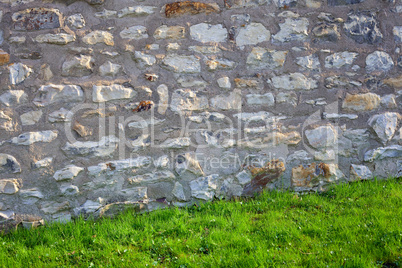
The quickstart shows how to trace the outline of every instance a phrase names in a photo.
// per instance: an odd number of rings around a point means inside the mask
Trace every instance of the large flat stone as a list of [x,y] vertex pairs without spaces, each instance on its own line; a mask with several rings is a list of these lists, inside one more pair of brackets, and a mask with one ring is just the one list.
[[48,84],[50,85],[41,86],[38,91],[37,95],[34,99],[33,102],[36,106],[40,106],[44,107],[54,103],[64,102],[68,103],[73,102],[80,102],[84,100],[84,95],[83,91],[81,87],[76,85],[60,85]]
[[346,94],[346,96],[342,104],[342,108],[344,109],[356,111],[367,111],[375,109],[379,107],[380,103],[380,98],[381,97],[376,94],[372,93],[366,93],[362,94]]
[[241,28],[236,38],[236,45],[240,47],[241,48],[247,45],[255,45],[262,42],[269,41],[271,36],[270,31],[266,29],[264,25],[260,23],[251,23],[246,26]]
[[15,30],[26,31],[49,29],[59,28],[61,24],[62,14],[57,9],[41,8],[32,8],[17,12],[12,15],[12,20],[14,24],[13,27]]
[[201,67],[199,59],[194,56],[190,56],[180,55],[170,54],[165,57],[162,63],[163,63],[163,67],[164,67],[169,70],[178,73],[198,73],[201,71]]
[[28,132],[21,134],[17,137],[15,137],[11,139],[11,143],[18,145],[30,145],[37,142],[45,142],[47,143],[51,142],[56,139],[58,135],[58,131],[56,130],[48,130],[46,131]]
[[106,136],[102,137],[99,141],[86,141],[88,142],[77,141],[72,143],[68,142],[66,144],[62,149],[67,155],[74,156],[97,157],[101,157],[110,156],[116,149],[118,145],[119,139],[113,135],[109,135],[111,136]]
[[130,88],[115,84],[116,85],[106,86],[93,86],[93,91],[92,96],[93,102],[104,102],[112,100],[124,99],[128,99],[132,98],[137,95],[137,92]]
[[170,3],[165,5],[163,9],[164,9],[165,16],[168,18],[176,17],[182,15],[194,15],[202,13],[208,14],[213,13],[218,13],[220,10],[219,6],[215,3],[206,3],[191,1],[184,1],[180,2],[176,2]]
[[227,30],[221,24],[213,25],[205,23],[199,23],[201,24],[197,24],[190,27],[190,35],[192,39],[200,42],[204,43],[215,42],[213,43],[225,42],[227,38],[228,34]]

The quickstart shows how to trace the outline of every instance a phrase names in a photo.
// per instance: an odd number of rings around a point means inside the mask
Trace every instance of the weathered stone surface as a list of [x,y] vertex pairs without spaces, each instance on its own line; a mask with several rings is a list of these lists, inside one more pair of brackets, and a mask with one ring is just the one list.
[[350,67],[353,63],[353,62],[358,55],[358,53],[357,53],[345,51],[343,52],[335,53],[330,55],[325,58],[325,68],[336,68],[338,69],[344,67]]
[[4,174],[7,173],[17,173],[21,172],[21,167],[19,162],[13,156],[6,154],[4,154],[0,153],[0,173]]
[[0,194],[14,194],[18,192],[20,187],[18,180],[14,179],[0,179]]
[[312,30],[313,35],[315,36],[317,40],[324,41],[335,42],[339,40],[341,36],[338,27],[338,25],[333,23],[322,22],[318,24],[312,29]]
[[267,107],[272,106],[275,104],[275,100],[273,94],[271,93],[268,93],[264,94],[250,94],[246,95],[248,105],[254,105],[269,106]]
[[276,103],[280,104],[282,103],[289,104],[294,107],[297,106],[298,102],[298,98],[295,92],[280,92],[276,97]]
[[100,218],[104,218],[108,217],[111,218],[128,210],[134,211],[138,213],[144,212],[148,210],[148,205],[143,203],[144,202],[132,201],[128,201],[124,202],[117,202],[106,205],[102,207],[98,210],[96,211],[95,216]]
[[215,58],[209,58],[204,60],[208,70],[211,71],[218,70],[222,69],[227,70],[235,68],[236,64],[234,61],[232,61],[225,59],[217,58],[213,57]]
[[73,165],[69,165],[60,170],[56,171],[53,177],[56,181],[60,181],[71,180],[75,177],[82,171],[84,170],[84,168]]
[[133,152],[135,152],[151,145],[151,139],[149,135],[147,134],[143,134],[128,142],[130,142],[130,145],[133,150]]
[[303,70],[305,70],[320,71],[321,69],[321,65],[319,60],[317,56],[315,55],[308,55],[310,56],[298,57],[296,59],[296,64],[302,67]]
[[376,109],[379,107],[380,103],[380,98],[381,97],[376,94],[372,93],[366,93],[362,94],[346,94],[346,96],[342,104],[342,108],[344,109],[356,111],[367,111],[371,110]]
[[334,164],[316,163],[312,163],[306,166],[302,165],[292,168],[292,175],[291,182],[293,189],[298,191],[313,190],[318,186],[317,190],[324,190],[321,188],[330,183],[333,183],[340,180],[344,178],[344,174],[339,170],[338,166]]
[[43,113],[40,109],[39,111],[33,111],[25,113],[20,116],[22,126],[23,125],[33,125],[37,123],[40,119],[42,117]]
[[388,113],[386,113],[381,114],[372,116],[369,120],[368,123],[370,125],[377,135],[377,136],[381,141],[385,146],[387,142],[391,140],[397,129],[398,124],[398,120],[401,116],[397,113],[386,112]]
[[274,0],[274,2],[278,8],[282,8],[286,7],[287,8],[291,7],[295,7],[297,3],[297,0]]
[[178,155],[176,159],[175,165],[175,169],[176,173],[180,176],[180,178],[188,181],[196,177],[203,176],[204,176],[204,173],[202,168],[197,158],[197,155],[193,152],[189,152],[187,153]]
[[180,137],[182,138],[177,138],[169,139],[165,141],[161,144],[160,145],[161,148],[174,149],[180,149],[185,148],[190,146],[191,142],[190,138],[188,137]]
[[380,160],[388,158],[398,158],[402,157],[402,146],[398,145],[393,145],[385,147],[381,147],[371,150],[367,151],[364,155],[364,161],[368,162],[372,162],[375,160]]
[[94,45],[99,43],[103,43],[109,46],[114,46],[114,39],[112,34],[106,31],[105,31],[96,30],[91,32],[82,38],[82,41],[85,43],[89,45]]
[[119,141],[119,139],[113,135],[105,136],[101,138],[98,142],[94,141],[90,141],[86,142],[77,141],[72,143],[68,142],[66,144],[62,149],[67,155],[74,156],[98,157],[110,156],[116,149]]
[[152,160],[150,157],[146,157],[140,156],[142,157],[131,158],[119,160],[115,160],[104,163],[101,163],[95,166],[92,166],[88,167],[88,175],[96,177],[104,173],[109,174],[114,174],[119,172],[132,171],[134,170],[132,169],[138,169],[146,167],[148,167],[152,164]]
[[146,27],[139,25],[135,25],[137,26],[133,26],[125,28],[124,30],[120,32],[120,37],[124,39],[137,40],[144,39],[149,37]]
[[236,89],[237,88],[249,88],[262,89],[263,85],[262,84],[258,79],[248,78],[235,78],[234,80]]
[[35,30],[50,29],[59,28],[61,24],[60,24],[62,16],[59,11],[60,10],[55,9],[43,8],[32,8],[28,9],[14,13],[12,17],[14,24],[13,28],[16,30],[29,31]]
[[72,113],[68,110],[64,108],[62,108],[49,114],[48,117],[49,122],[53,123],[56,122],[69,122],[73,116],[73,113]]
[[333,146],[336,145],[337,141],[337,133],[333,126],[331,125],[325,125],[327,126],[322,126],[315,128],[311,130],[306,130],[305,133],[307,139],[310,145],[315,148],[320,149]]
[[19,195],[23,200],[22,202],[27,205],[32,205],[41,199],[45,198],[44,197],[44,195],[36,188],[30,188],[32,189],[21,190],[19,191]]
[[138,129],[148,129],[149,126],[154,126],[159,124],[165,121],[165,119],[160,120],[152,117],[153,118],[147,119],[145,121],[145,119],[137,121],[131,122],[127,125],[129,128]]
[[46,157],[46,158],[39,160],[33,163],[32,162],[32,167],[33,169],[37,169],[45,167],[49,167],[52,163],[53,162],[53,158],[51,157]]
[[280,30],[278,33],[272,36],[273,40],[279,42],[284,42],[301,41],[305,40],[308,36],[308,32],[309,20],[306,18],[286,18],[284,23],[279,24]]
[[72,128],[79,136],[83,137],[92,136],[93,132],[93,129],[87,126],[85,126],[76,121],[76,123],[75,121]]
[[79,193],[79,188],[77,186],[73,185],[62,185],[60,188],[61,193],[66,196],[73,196]]
[[52,201],[48,201],[50,202],[43,202],[41,208],[42,211],[46,214],[55,214],[62,211],[66,211],[66,210],[70,209],[70,204],[68,201],[60,202]]
[[397,108],[397,104],[396,102],[395,95],[391,94],[387,95],[386,95],[382,97],[381,98],[381,102],[380,102],[382,107],[389,108],[387,109]]
[[130,88],[115,84],[116,85],[106,86],[93,86],[93,91],[92,96],[93,102],[104,102],[112,100],[124,99],[128,99],[132,98],[137,95],[137,92]]
[[166,17],[170,18],[182,15],[193,15],[201,13],[209,14],[212,13],[218,13],[220,10],[219,6],[215,3],[208,4],[206,3],[197,2],[189,1],[184,1],[180,2],[175,2],[167,4],[164,7],[164,12]]
[[135,51],[134,55],[134,59],[138,64],[140,68],[143,68],[151,66],[155,64],[156,62],[156,60],[155,56],[138,51]]
[[157,86],[157,91],[159,98],[158,113],[163,114],[165,114],[168,107],[169,99],[169,94],[168,87],[164,84]]
[[288,51],[282,51],[270,50],[265,48],[259,47],[254,47],[249,55],[248,55],[246,63],[250,68],[261,69],[274,69],[282,67],[284,65]]
[[148,199],[147,192],[147,187],[134,187],[132,188],[122,189],[121,192],[127,196],[129,200],[127,201],[142,201]]
[[385,52],[381,51],[375,51],[367,56],[366,59],[366,70],[368,73],[375,72],[387,72],[391,70],[394,66],[394,63],[390,55]]
[[236,118],[238,118],[243,121],[251,123],[252,122],[265,122],[269,120],[270,117],[271,119],[271,115],[269,112],[263,111],[258,111],[260,112],[252,113],[245,113],[245,112],[232,115]]
[[396,43],[402,43],[402,26],[394,26],[393,29],[394,39]]
[[288,75],[276,76],[269,80],[268,81],[268,82],[272,83],[273,87],[277,89],[290,90],[311,90],[317,88],[317,81],[307,77],[300,73],[292,73]]
[[101,18],[106,19],[117,17],[117,13],[119,12],[113,10],[109,10],[103,9],[103,11],[99,12],[97,12],[93,15],[97,18]]
[[32,74],[33,70],[27,66],[21,63],[15,63],[17,64],[13,64],[9,65],[9,69],[10,75],[9,74],[10,83],[14,85],[21,83]]
[[222,51],[221,50],[221,49],[216,46],[191,46],[188,48],[190,52],[191,51],[204,54],[217,54]]
[[215,174],[204,177],[201,177],[197,179],[190,182],[191,195],[196,198],[206,200],[212,200],[218,187],[219,179],[220,181],[219,175]]
[[201,71],[201,67],[199,59],[194,56],[190,56],[180,55],[170,54],[165,57],[162,63],[165,68],[171,71],[178,73],[197,73]]
[[174,40],[181,39],[185,38],[185,32],[186,34],[185,27],[179,26],[173,26],[161,25],[163,26],[159,26],[155,31],[153,36],[156,40],[165,39],[172,39]]
[[101,76],[115,76],[120,73],[120,71],[122,67],[121,65],[113,63],[109,61],[107,61],[99,67],[99,72]]
[[176,181],[174,187],[172,191],[172,193],[175,198],[180,201],[184,201],[186,200],[186,196],[185,195],[183,185]]
[[200,42],[204,43],[215,42],[213,43],[225,42],[227,38],[228,34],[227,30],[220,24],[214,25],[209,24],[205,23],[199,23],[201,24],[197,24],[190,27],[190,35],[192,39]]
[[64,33],[61,33],[57,34],[48,34],[38,35],[35,39],[36,42],[41,43],[47,43],[51,44],[64,45],[75,41],[76,39],[77,38],[73,35]]
[[51,142],[56,139],[58,135],[58,131],[56,130],[46,130],[48,131],[28,132],[21,134],[17,137],[11,138],[10,142],[17,145],[30,145],[37,142],[44,142],[48,143]]
[[81,56],[71,58],[71,59],[65,61],[62,66],[62,75],[65,76],[73,76],[80,77],[89,75],[93,73],[94,60],[91,56],[79,55]]
[[356,4],[364,2],[366,0],[328,0],[328,5],[331,6],[338,6],[345,5]]
[[76,85],[60,85],[48,84],[50,85],[41,86],[38,91],[37,95],[32,102],[37,106],[44,107],[54,103],[65,102],[79,102],[84,100],[84,95],[83,91],[81,87]]
[[221,88],[226,89],[230,89],[231,87],[231,85],[229,77],[222,77],[218,79],[217,80],[218,86]]
[[4,105],[8,107],[12,106],[11,107],[25,103],[28,101],[28,95],[22,90],[11,90],[7,91],[1,95],[0,96],[0,102]]
[[128,182],[131,184],[144,184],[149,185],[147,184],[154,183],[164,181],[172,181],[176,178],[174,174],[171,171],[167,170],[163,170],[161,171],[156,171],[152,173],[148,173],[128,178]]
[[362,44],[362,43],[375,44],[382,42],[383,36],[380,30],[378,23],[374,14],[364,13],[358,11],[356,12],[352,11],[352,12],[348,14],[348,17],[344,25],[344,29],[346,33],[346,35],[355,40],[357,43]]
[[173,92],[170,108],[171,110],[179,113],[189,111],[200,111],[208,108],[209,106],[208,102],[208,98],[205,96],[200,95],[197,91],[195,91],[188,89],[179,89]]
[[241,28],[236,38],[236,45],[241,48],[247,45],[255,45],[262,42],[269,41],[271,36],[271,35],[270,31],[266,29],[264,25],[260,23],[251,23],[246,26]]
[[67,17],[66,22],[69,27],[77,29],[81,29],[81,28],[85,27],[86,23],[84,17],[81,15],[83,14],[74,14]]
[[330,113],[326,113],[324,112],[322,116],[326,119],[343,119],[341,118],[353,120],[358,118],[358,115],[354,114],[346,114]]
[[242,102],[241,95],[241,90],[237,89],[235,89],[235,90],[227,95],[227,94],[223,95],[219,95],[211,99],[211,106],[217,109],[224,110],[237,110],[241,109]]
[[388,78],[383,81],[386,84],[394,88],[402,88],[402,75],[400,75],[400,76],[392,78]]
[[352,181],[367,180],[372,178],[372,173],[369,168],[363,165],[357,165],[351,164],[350,171],[350,175],[349,180]]
[[243,190],[242,195],[247,196],[253,196],[257,193],[263,191],[267,184],[272,183],[279,179],[282,174],[285,170],[285,164],[281,161],[277,160],[273,160],[270,162],[268,162],[262,167],[249,166],[248,169],[251,174],[251,182],[245,185]]
[[8,63],[10,59],[10,55],[6,52],[4,50],[0,49],[0,66],[1,66]]
[[156,7],[152,6],[134,6],[130,7],[126,7],[118,12],[117,16],[120,18],[127,16],[143,16],[150,15],[154,13],[156,9]]
[[11,132],[15,130],[14,128],[15,124],[13,122],[12,118],[3,111],[0,110],[0,129],[2,129]]

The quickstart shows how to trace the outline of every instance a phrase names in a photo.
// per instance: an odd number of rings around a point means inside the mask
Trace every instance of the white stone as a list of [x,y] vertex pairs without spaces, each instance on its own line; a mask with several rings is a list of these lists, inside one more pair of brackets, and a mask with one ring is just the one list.
[[144,119],[137,121],[128,123],[127,125],[129,128],[140,129],[148,129],[149,126],[154,126],[159,124],[165,121],[165,119],[160,120],[156,118],[152,117],[149,119]]
[[151,142],[150,135],[146,134],[143,134],[139,136],[132,140],[129,140],[130,145],[133,150],[133,152],[135,152],[151,145]]
[[36,42],[41,43],[47,43],[51,44],[64,45],[75,41],[76,39],[77,38],[73,35],[64,33],[60,33],[56,34],[48,34],[38,35],[35,39]]
[[246,26],[247,27],[242,27],[239,32],[239,33],[236,38],[236,45],[241,48],[245,46],[246,45],[255,45],[262,42],[269,41],[270,39],[270,31],[265,28],[265,26],[260,23],[251,23]]
[[305,133],[306,137],[308,141],[311,146],[318,149],[330,147],[335,146],[337,141],[337,133],[333,126],[329,125],[325,125],[327,126],[322,126],[315,128],[311,130],[306,130]]
[[25,43],[26,39],[26,37],[24,36],[14,36],[9,38],[9,43],[18,44],[20,44]]
[[20,186],[17,180],[13,179],[0,179],[0,194],[14,194],[19,191],[19,188]]
[[118,12],[113,10],[108,10],[104,9],[104,10],[100,12],[97,12],[93,15],[97,18],[103,18],[107,19],[111,18],[116,17]]
[[271,70],[279,68],[283,66],[285,62],[288,51],[280,51],[272,50],[260,47],[253,47],[253,48],[249,55],[248,55],[246,63],[250,68],[259,69],[269,69]]
[[397,113],[385,112],[387,113],[372,116],[369,120],[368,123],[373,129],[377,135],[384,145],[389,141],[391,140],[397,129],[398,124],[398,120],[401,116]]
[[159,113],[164,115],[165,114],[169,104],[169,94],[168,87],[164,84],[162,84],[157,87],[157,92],[159,96],[159,103],[157,111]]
[[73,165],[69,165],[64,168],[55,172],[55,173],[53,176],[53,178],[57,181],[71,180],[75,177],[82,171],[84,170],[84,168]]
[[179,89],[173,92],[170,108],[173,111],[179,113],[187,111],[198,111],[206,109],[209,107],[208,103],[208,99],[206,96],[202,96],[196,91],[195,91],[188,89]]
[[39,160],[33,163],[32,167],[35,169],[46,167],[48,167],[52,164],[53,160],[53,158],[51,157],[46,157],[46,158]]
[[367,56],[366,59],[366,71],[369,73],[378,71],[381,72],[387,72],[391,70],[394,66],[394,63],[391,57],[388,53],[381,51],[375,51]]
[[184,189],[182,185],[178,182],[175,182],[174,189],[173,187],[172,193],[175,198],[180,201],[185,201],[186,199],[186,197],[184,193]]
[[296,93],[294,92],[279,92],[276,97],[276,103],[281,104],[279,103],[284,103],[289,104],[295,107],[296,107],[298,103],[298,99]]
[[230,89],[231,87],[231,83],[229,77],[222,77],[218,79],[217,80],[218,86],[221,88],[226,89]]
[[308,55],[310,56],[298,57],[296,59],[296,64],[302,67],[304,69],[302,70],[307,70],[320,71],[320,66],[319,58],[315,55]]
[[10,83],[14,85],[21,83],[26,79],[32,74],[33,70],[27,66],[21,63],[15,63],[8,66],[10,74],[9,76],[10,82]]
[[386,108],[392,109],[393,108],[397,108],[397,104],[396,102],[395,95],[391,94],[386,95],[382,96],[380,102],[381,106],[385,107]]
[[152,6],[134,6],[130,7],[127,7],[123,9],[118,12],[118,17],[121,18],[125,16],[140,16],[149,15],[153,14],[156,7]]
[[168,156],[166,155],[162,155],[164,156],[158,157],[158,158],[154,160],[154,166],[157,168],[169,168],[170,166],[170,160]]
[[152,55],[143,53],[144,52],[137,51],[136,50],[134,54],[134,58],[139,64],[140,68],[148,67],[154,65],[156,62],[156,57]]
[[39,111],[33,111],[25,113],[20,116],[21,120],[21,124],[24,125],[33,125],[37,123],[40,119],[42,117],[43,113],[40,109]]
[[125,28],[124,30],[120,32],[120,37],[124,39],[137,40],[144,39],[149,37],[147,32],[147,28],[143,26],[139,25],[135,26],[133,26]]
[[199,199],[208,200],[206,201],[212,200],[218,187],[219,177],[219,175],[215,174],[204,177],[201,177],[197,179],[190,182],[191,196]]
[[83,91],[81,87],[76,85],[60,85],[48,84],[50,85],[41,86],[38,91],[37,95],[32,102],[37,106],[43,107],[54,103],[65,102],[69,103],[74,102],[80,102],[84,100],[84,95]]
[[330,55],[325,58],[325,68],[336,68],[338,69],[344,67],[350,67],[353,63],[355,59],[358,55],[358,53],[357,53],[345,51],[343,52],[335,53]]
[[208,84],[208,83],[203,80],[201,79],[203,78],[198,78],[200,79],[199,81],[196,77],[184,76],[177,79],[177,82],[183,87],[191,87],[204,88],[209,85]]
[[71,76],[80,77],[89,75],[93,72],[92,71],[94,64],[94,60],[91,56],[83,55],[82,55],[70,58],[63,63],[62,68],[62,76]]
[[56,139],[58,135],[58,131],[56,130],[48,130],[48,131],[28,132],[21,134],[17,137],[15,137],[10,140],[12,144],[21,145],[30,145],[37,142],[44,142],[48,143],[51,142]]
[[273,94],[271,93],[267,93],[262,95],[260,94],[247,94],[246,96],[248,105],[254,105],[269,106],[267,107],[272,106],[275,104],[275,100]]
[[72,117],[73,117],[73,113],[68,110],[64,108],[60,108],[60,109],[49,114],[48,117],[49,122],[53,123],[56,122],[67,122],[71,121]]
[[164,181],[171,181],[175,180],[175,176],[171,171],[167,170],[158,170],[160,171],[155,171],[152,173],[148,173],[140,175],[135,176],[130,178],[128,178],[129,183],[132,184],[144,184],[149,185],[150,183],[154,183]]
[[67,17],[66,21],[69,27],[76,28],[76,29],[80,29],[84,27],[85,27],[85,20],[82,14],[74,14],[68,17]]
[[165,68],[171,71],[178,73],[197,73],[201,71],[201,67],[200,62],[198,58],[194,56],[188,56],[182,55],[170,54],[165,57],[162,62]]
[[215,59],[207,58],[204,61],[209,71],[213,71],[219,69],[224,69],[226,70],[235,68],[236,64],[234,61],[231,61],[227,59],[219,59],[213,58]]
[[176,51],[180,49],[180,45],[177,43],[168,43],[166,47],[166,50],[169,51]]
[[227,30],[221,24],[213,25],[205,23],[199,23],[201,24],[197,24],[190,27],[190,35],[192,39],[200,42],[204,43],[215,42],[213,43],[225,42],[227,38],[228,34]]
[[221,49],[216,46],[191,46],[188,48],[190,52],[191,51],[204,54],[216,54],[221,52]]
[[68,142],[66,144],[62,149],[66,154],[90,157],[99,157],[110,156],[116,149],[118,145],[119,140],[115,135],[106,136],[102,137],[99,141],[89,141],[85,142],[77,141],[72,143]]
[[234,114],[233,116],[236,118],[238,118],[243,121],[251,123],[252,122],[263,122],[267,121],[272,117],[270,113],[265,111],[258,111],[260,112],[252,113],[244,113]]
[[7,91],[0,96],[0,102],[4,105],[8,107],[17,105],[25,103],[28,101],[28,95],[22,90],[10,90],[8,91]]
[[191,143],[191,141],[189,137],[183,137],[179,138],[175,138],[169,139],[160,144],[160,148],[175,149],[181,149],[187,147],[189,147]]
[[93,88],[92,99],[93,97],[93,102],[104,102],[112,100],[125,99],[129,99],[134,97],[137,93],[133,89],[122,86],[124,85],[113,84],[115,85],[107,86],[98,86],[94,85]]
[[0,173],[4,174],[9,172],[12,173],[17,173],[21,172],[21,168],[20,164],[16,159],[16,158],[11,155],[7,154],[4,154],[0,153]]
[[243,171],[237,174],[236,177],[237,178],[239,183],[242,185],[244,185],[250,182],[251,182],[251,176],[248,171],[243,170]]
[[217,109],[226,110],[230,110],[237,109],[237,110],[241,109],[242,104],[241,91],[240,89],[235,89],[235,90],[227,95],[227,94],[215,96],[215,97],[211,99],[211,106]]
[[396,43],[402,43],[402,26],[394,26],[393,29],[394,38]]
[[290,90],[310,90],[314,89],[318,87],[317,81],[307,77],[300,73],[291,73],[291,74],[279,76],[275,76],[270,80],[267,82],[271,82],[273,86],[277,89]]
[[3,129],[10,132],[14,131],[14,126],[13,119],[2,111],[0,109],[0,129]]
[[325,113],[324,111],[323,116],[323,118],[330,119],[341,119],[343,118],[353,120],[358,118],[358,115],[352,114],[346,114],[330,113]]
[[110,33],[106,31],[101,31],[97,30],[91,32],[82,38],[82,41],[87,44],[90,45],[94,45],[98,43],[103,43],[109,46],[114,46],[114,42],[113,35]]
[[156,40],[165,39],[172,39],[174,40],[181,39],[185,38],[185,28],[181,26],[172,26],[162,25],[155,30],[154,35],[153,35]]
[[150,157],[145,157],[141,156],[141,157],[110,161],[106,163],[101,163],[95,166],[92,166],[88,167],[88,175],[96,177],[103,173],[108,172],[112,173],[128,171],[133,171],[133,169],[137,169],[147,167],[149,167],[152,162]]
[[367,180],[372,178],[372,173],[369,168],[363,165],[357,165],[351,164],[350,171],[350,180],[353,181],[363,180]]
[[61,193],[67,196],[71,196],[75,195],[79,193],[79,188],[77,186],[73,185],[63,185],[60,187],[60,191],[63,192]]
[[99,67],[99,72],[101,76],[116,76],[120,71],[122,67],[121,65],[113,63],[109,61],[107,61]]
[[301,41],[305,40],[308,36],[308,32],[309,20],[306,18],[286,18],[284,23],[279,24],[280,30],[277,34],[273,35],[273,41],[284,42]]
[[364,156],[364,161],[368,162],[372,162],[375,160],[380,160],[388,158],[401,158],[402,156],[402,146],[398,145],[390,145],[392,146],[385,147],[381,147],[371,150],[367,151]]

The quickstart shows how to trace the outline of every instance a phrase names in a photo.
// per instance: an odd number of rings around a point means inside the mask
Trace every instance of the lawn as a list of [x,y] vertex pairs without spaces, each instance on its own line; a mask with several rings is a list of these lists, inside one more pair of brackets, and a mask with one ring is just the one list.
[[106,218],[96,221],[79,219],[66,224],[55,223],[29,231],[22,229],[0,236],[0,266],[8,267],[155,267],[311,267],[402,267],[402,179],[392,179],[387,181],[373,181],[339,185],[322,194],[306,194],[300,195],[290,192],[268,191],[255,198],[232,201],[214,201],[187,208],[174,208],[139,214],[128,211],[113,219]]

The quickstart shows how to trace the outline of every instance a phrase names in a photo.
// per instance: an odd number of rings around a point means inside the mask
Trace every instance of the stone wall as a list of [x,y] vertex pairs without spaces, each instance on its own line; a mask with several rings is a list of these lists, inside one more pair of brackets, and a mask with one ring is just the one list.
[[67,220],[77,215],[111,213],[127,205],[150,210],[171,205],[184,206],[203,200],[236,196],[251,196],[263,189],[291,189],[297,191],[320,191],[332,183],[398,176],[402,174],[402,133],[400,108],[402,104],[402,0],[229,0],[194,2],[174,2],[151,0],[64,0],[0,0],[0,215],[6,217],[16,213],[36,214],[50,220]]

